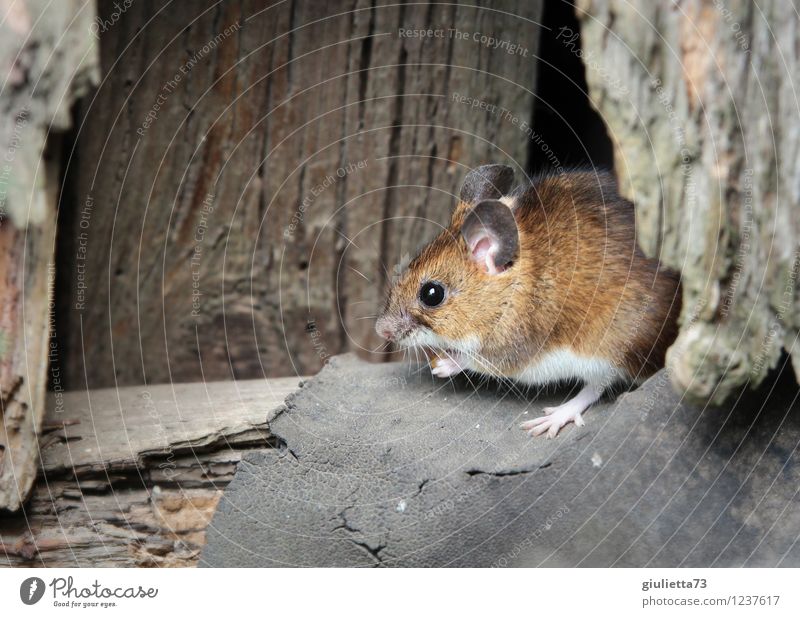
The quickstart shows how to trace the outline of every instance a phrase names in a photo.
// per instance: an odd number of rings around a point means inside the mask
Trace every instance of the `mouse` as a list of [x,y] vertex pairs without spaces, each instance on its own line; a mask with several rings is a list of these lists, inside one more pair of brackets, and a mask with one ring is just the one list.
[[471,170],[464,178],[449,224],[408,263],[391,284],[375,324],[376,333],[400,349],[424,350],[434,377],[449,378],[463,372],[499,379],[516,385],[542,387],[566,382],[580,384],[577,394],[559,405],[543,408],[543,415],[519,425],[530,435],[554,438],[567,423],[584,426],[583,412],[615,388],[636,386],[664,366],[666,352],[677,336],[681,302],[681,275],[645,254],[637,244],[634,203],[620,196],[613,173],[595,169],[573,169],[527,177],[516,187],[514,169],[504,164],[487,164]]

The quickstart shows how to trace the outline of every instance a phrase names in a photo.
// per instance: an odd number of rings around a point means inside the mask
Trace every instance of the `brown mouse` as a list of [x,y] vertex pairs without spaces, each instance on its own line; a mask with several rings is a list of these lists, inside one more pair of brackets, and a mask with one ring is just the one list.
[[484,165],[468,173],[449,226],[419,253],[390,289],[384,310],[375,323],[378,334],[402,348],[421,348],[433,354],[432,374],[446,378],[465,370],[528,385],[543,385],[576,379],[584,385],[577,395],[560,406],[544,409],[546,415],[520,425],[531,434],[554,437],[567,422],[583,425],[582,413],[613,385],[638,383],[663,366],[666,350],[676,338],[681,301],[680,276],[642,253],[636,242],[633,204],[619,196],[613,177],[608,172],[576,171],[538,177],[513,190],[514,170],[504,165]]

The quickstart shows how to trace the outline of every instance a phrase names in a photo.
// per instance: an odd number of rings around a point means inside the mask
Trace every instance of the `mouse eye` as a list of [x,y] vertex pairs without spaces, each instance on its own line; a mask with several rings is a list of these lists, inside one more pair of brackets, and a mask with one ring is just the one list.
[[445,298],[445,288],[441,283],[434,281],[430,281],[423,284],[420,289],[419,298],[423,305],[431,308],[441,305]]

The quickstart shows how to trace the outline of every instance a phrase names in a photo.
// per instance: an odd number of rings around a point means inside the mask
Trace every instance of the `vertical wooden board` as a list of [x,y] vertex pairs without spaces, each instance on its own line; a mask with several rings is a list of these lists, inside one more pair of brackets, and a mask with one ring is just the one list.
[[[225,338],[220,319],[216,320],[222,296],[222,257],[230,216],[237,202],[242,171],[228,157],[245,132],[235,113],[243,104],[217,118],[235,98],[240,85],[235,65],[243,15],[241,2],[220,5],[195,3],[184,11],[160,11],[140,5],[132,6],[115,26],[114,34],[103,38],[104,81],[95,96],[85,101],[82,109],[85,119],[68,173],[71,214],[68,222],[73,239],[84,230],[87,236],[86,292],[82,310],[76,310],[78,272],[72,274],[70,294],[63,303],[69,315],[69,353],[75,359],[71,381],[73,387],[132,382],[197,379],[201,372],[195,328],[217,341]],[[97,205],[82,230],[84,203],[90,194]],[[93,362],[87,371],[88,383],[83,384],[83,349],[91,349]],[[213,377],[227,361],[224,353],[209,363]],[[202,295],[198,314],[192,314],[194,281]],[[231,172],[215,182],[223,167]],[[195,249],[200,257],[192,264]],[[152,17],[149,27],[142,27]]]
[[[316,372],[329,356],[347,349],[373,349],[376,343],[370,318],[382,302],[387,270],[447,220],[454,193],[467,167],[510,154],[524,165],[527,135],[484,114],[479,118],[466,106],[446,100],[455,87],[493,97],[529,120],[532,94],[509,88],[490,71],[533,82],[535,58],[517,58],[471,41],[400,38],[398,28],[472,23],[505,40],[528,37],[525,44],[535,53],[536,26],[487,8],[358,1],[329,4],[294,2],[271,5],[243,2],[193,4],[187,11],[158,13],[158,7],[139,5],[126,12],[103,43],[103,63],[108,73],[94,103],[83,107],[92,120],[83,127],[68,175],[72,245],[79,231],[82,204],[90,193],[97,204],[88,232],[90,248],[84,309],[75,312],[75,276],[62,306],[69,314],[70,384],[85,388],[82,349],[93,349],[93,360],[86,370],[89,388],[149,381],[190,380]],[[242,26],[201,56],[168,96],[142,134],[137,134],[172,77],[231,22]],[[539,15],[540,3],[509,2],[502,6],[522,15]],[[464,135],[465,127],[499,145],[495,150]],[[194,238],[201,225],[207,225],[201,242]]]
[[392,198],[397,191],[392,186],[398,183],[397,166],[398,145],[401,134],[410,128],[403,127],[402,109],[408,99],[406,95],[407,74],[416,70],[409,66],[405,51],[397,37],[397,28],[409,6],[384,6],[380,3],[370,10],[371,38],[369,42],[369,57],[361,57],[361,71],[358,82],[360,102],[358,125],[361,134],[345,143],[348,159],[366,160],[368,167],[365,172],[352,174],[348,179],[349,196],[347,201],[345,234],[348,239],[343,254],[345,266],[339,281],[345,301],[343,316],[348,343],[362,351],[376,347],[370,332],[371,317],[381,301],[383,267],[390,268],[385,252],[386,238],[391,232],[390,218],[402,214],[392,208]]
[[[382,107],[384,119],[389,114],[390,134],[381,136],[386,153],[382,158],[386,167],[371,208],[359,209],[358,217],[350,216],[350,232],[355,238],[363,235],[370,246],[351,251],[346,282],[347,296],[355,304],[344,320],[349,338],[365,355],[382,344],[373,331],[374,320],[370,318],[380,308],[388,279],[403,260],[411,256],[447,223],[461,179],[468,169],[483,162],[514,160],[524,168],[528,136],[503,119],[503,113],[473,112],[470,106],[453,100],[454,93],[495,104],[530,123],[533,99],[530,91],[535,80],[535,52],[538,42],[538,24],[518,19],[517,14],[538,18],[540,7],[534,3],[522,7],[509,6],[515,15],[473,7],[406,5],[389,19],[380,17],[383,10],[377,8],[376,37],[371,57],[375,70],[368,73],[367,91],[379,96],[389,91],[377,72],[394,56],[398,65],[392,108]],[[534,51],[527,58],[500,52],[504,56],[491,67],[486,56],[494,54],[473,40],[479,22],[484,33],[504,42],[526,44]],[[436,29],[442,34],[424,38],[400,36],[400,29]],[[379,234],[360,231],[375,229],[375,221],[385,220]],[[522,88],[512,87],[504,77],[522,81]],[[375,268],[375,253],[380,256],[379,269]],[[525,23],[524,33],[519,31],[518,22]],[[453,34],[453,29],[462,33],[461,39]]]
[[281,287],[288,290],[295,286],[299,294],[293,302],[291,297],[287,298],[287,307],[303,307],[306,320],[287,323],[287,333],[295,338],[283,351],[291,357],[295,350],[306,350],[317,368],[330,355],[342,350],[338,332],[336,272],[341,267],[337,247],[340,241],[336,226],[338,204],[341,183],[347,181],[340,171],[343,167],[341,142],[345,137],[345,110],[341,108],[347,94],[347,65],[348,47],[345,42],[351,35],[351,16],[346,14],[323,19],[331,9],[317,5],[312,11],[309,6],[301,15],[304,21],[314,22],[297,53],[310,53],[299,64],[298,73],[302,73],[302,86],[308,89],[307,100],[293,103],[306,110],[308,126],[297,133],[302,144],[301,157],[302,193],[312,201],[305,213],[306,233],[303,252],[296,254],[296,276],[289,272],[281,282]]
[[19,229],[7,219],[0,224],[0,261],[3,265],[3,286],[7,300],[2,325],[2,343],[0,369],[0,509],[17,510],[28,494],[36,477],[38,457],[37,439],[44,407],[44,398],[47,381],[49,330],[48,308],[54,239],[54,218],[51,211],[49,220],[26,229]]
[[335,265],[335,229],[329,222],[334,216],[341,122],[340,102],[347,46],[341,42],[347,37],[349,19],[345,17],[324,18],[329,12],[323,6],[300,3],[294,7],[290,22],[295,30],[290,36],[285,63],[286,88],[269,112],[281,126],[277,137],[272,130],[269,137],[272,147],[263,163],[269,179],[270,210],[265,213],[263,225],[274,228],[272,253],[274,258],[269,276],[271,293],[276,300],[272,326],[278,335],[277,348],[266,350],[269,355],[280,357],[283,372],[306,365],[320,366],[326,354],[335,353],[337,349],[324,350],[316,341],[335,326],[333,269]]

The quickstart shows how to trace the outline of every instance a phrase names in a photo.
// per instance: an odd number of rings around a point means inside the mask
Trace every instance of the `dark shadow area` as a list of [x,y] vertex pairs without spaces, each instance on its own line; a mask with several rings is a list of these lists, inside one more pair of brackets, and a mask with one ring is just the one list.
[[[57,353],[55,357],[60,365],[68,361],[70,356],[68,331],[72,328],[81,329],[80,315],[70,303],[72,285],[77,285],[76,277],[79,266],[82,272],[84,262],[78,259],[81,238],[80,220],[80,205],[69,197],[73,195],[74,185],[68,168],[77,165],[78,155],[76,148],[78,132],[82,119],[79,110],[82,101],[91,99],[97,91],[93,87],[87,96],[75,102],[71,110],[72,119],[69,130],[64,133],[63,146],[60,150],[59,189],[55,257],[57,266],[52,302],[54,303],[53,322],[56,331],[51,334],[57,348]],[[79,383],[69,383],[67,371],[59,371],[64,390],[77,389],[85,386]],[[55,390],[54,373],[51,369],[49,377],[49,390]],[[87,243],[88,231],[83,236],[83,252]],[[54,358],[51,353],[50,361],[53,365]]]
[[595,166],[613,170],[613,155],[612,144],[603,121],[589,101],[585,66],[581,56],[580,30],[572,0],[547,0],[544,5],[543,26],[540,43],[536,98],[533,114],[534,139],[530,142],[528,155],[529,173],[545,172],[558,167],[576,167]]

